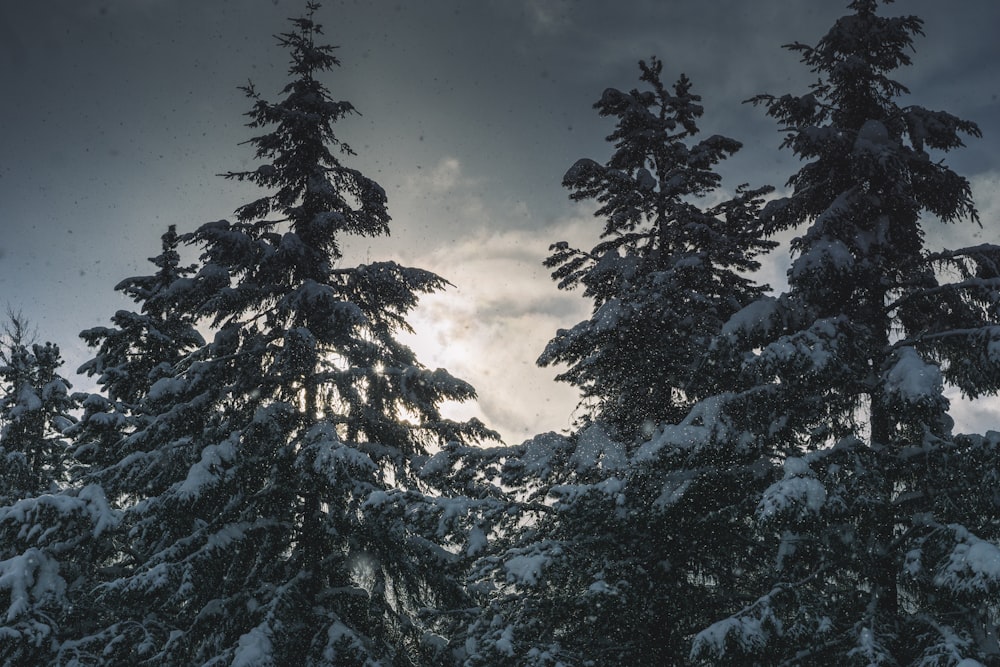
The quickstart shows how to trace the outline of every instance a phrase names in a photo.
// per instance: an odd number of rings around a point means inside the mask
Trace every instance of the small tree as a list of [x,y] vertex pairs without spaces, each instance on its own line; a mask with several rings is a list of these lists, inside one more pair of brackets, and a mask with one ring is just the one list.
[[1000,588],[1000,498],[988,491],[997,484],[997,436],[954,436],[944,388],[948,382],[971,396],[995,394],[1000,387],[1000,360],[994,352],[1000,338],[1000,246],[986,245],[952,251],[928,251],[923,230],[931,217],[947,222],[977,217],[967,181],[929,154],[962,146],[961,134],[979,136],[977,126],[946,113],[898,104],[897,98],[908,91],[889,74],[910,61],[909,50],[923,23],[915,16],[880,17],[877,0],[856,0],[816,46],[790,45],[819,78],[807,94],[756,97],[787,133],[784,144],[805,163],[789,182],[793,194],[769,205],[763,216],[771,231],[803,226],[803,234],[793,241],[788,293],[754,303],[729,321],[719,347],[741,360],[749,389],[726,397],[723,415],[740,427],[706,437],[718,447],[749,447],[784,465],[756,501],[755,524],[772,546],[772,556],[760,572],[761,590],[741,611],[707,628],[695,640],[693,657],[707,663],[919,665],[995,663],[998,659],[996,591]]
[[116,514],[110,510],[99,487],[74,488],[70,483],[69,432],[75,423],[76,402],[69,394],[70,384],[59,373],[62,363],[57,345],[32,343],[30,328],[22,315],[10,312],[5,339],[0,349],[2,388],[0,399],[0,602],[0,661],[7,665],[60,664],[61,639],[78,630],[77,622],[86,622],[85,601],[94,563],[100,561],[95,539],[118,520]]
[[66,481],[65,458],[67,444],[62,433],[76,421],[71,412],[76,407],[69,394],[70,384],[57,373],[62,364],[58,346],[48,342],[43,344],[31,343],[28,323],[19,313],[9,312],[5,339],[0,350],[0,380],[3,384],[0,399],[0,450],[3,456],[3,482],[0,497],[12,501],[31,495],[53,490]]
[[171,225],[161,238],[161,254],[148,260],[159,269],[153,275],[132,277],[120,282],[114,289],[130,297],[139,306],[139,312],[120,310],[111,318],[114,327],[97,327],[83,331],[80,336],[97,352],[95,356],[80,367],[79,372],[95,378],[103,393],[80,394],[76,397],[85,410],[80,422],[73,430],[77,458],[89,465],[88,477],[116,496],[134,495],[136,488],[152,494],[151,480],[118,477],[134,468],[114,465],[129,456],[141,452],[146,456],[159,457],[167,452],[158,449],[156,440],[145,437],[159,414],[169,410],[169,405],[159,399],[162,392],[152,390],[169,384],[175,378],[188,355],[206,342],[197,329],[192,303],[186,302],[184,288],[196,267],[180,265],[179,240],[175,226]]
[[704,208],[702,198],[719,195],[720,178],[712,167],[741,148],[739,142],[717,135],[696,141],[697,121],[703,111],[687,77],[682,75],[670,91],[661,82],[662,63],[655,59],[640,63],[641,79],[649,88],[628,93],[609,88],[595,105],[601,115],[617,118],[615,131],[607,138],[617,149],[604,166],[590,159],[579,160],[566,174],[562,184],[573,191],[572,200],[599,202],[596,215],[606,219],[601,242],[589,251],[574,249],[564,242],[553,245],[554,254],[545,261],[562,290],[584,286],[584,296],[594,300],[592,317],[568,330],[560,330],[539,359],[539,365],[570,364],[557,378],[579,387],[592,409],[585,419],[603,421],[626,439],[649,434],[657,424],[678,422],[697,399],[706,395],[723,379],[701,367],[709,342],[729,316],[764,292],[745,275],[759,267],[754,256],[773,245],[761,239],[755,221],[761,198],[770,188],[751,190],[742,185],[734,197]]

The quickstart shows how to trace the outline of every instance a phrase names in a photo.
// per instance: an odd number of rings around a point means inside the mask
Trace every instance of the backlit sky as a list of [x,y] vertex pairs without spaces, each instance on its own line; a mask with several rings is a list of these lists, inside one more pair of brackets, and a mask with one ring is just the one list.
[[[565,239],[590,248],[602,226],[586,206],[570,202],[559,181],[577,158],[607,159],[610,124],[590,108],[606,87],[634,88],[639,58],[661,57],[667,81],[685,72],[706,106],[702,132],[726,134],[745,143],[744,150],[720,169],[730,189],[743,182],[781,186],[796,167],[771,120],[742,101],[756,93],[801,93],[814,78],[781,43],[815,43],[845,10],[847,2],[778,0],[579,0],[425,0],[409,2],[330,0],[318,15],[330,43],[339,45],[342,67],[326,80],[335,97],[351,101],[362,114],[340,122],[338,135],[360,154],[350,164],[379,181],[388,193],[393,237],[348,244],[347,264],[388,259],[436,271],[456,286],[428,300],[412,318],[418,335],[410,341],[428,367],[442,366],[478,387],[480,404],[467,408],[514,442],[538,432],[569,428],[576,394],[533,363],[557,328],[571,326],[587,315],[588,303],[578,294],[559,292],[541,264],[550,243]],[[272,37],[304,10],[304,0],[51,0],[0,3],[0,299],[23,311],[44,338],[62,346],[69,378],[82,388],[91,384],[72,372],[89,354],[76,335],[83,329],[106,324],[115,310],[133,305],[112,290],[123,277],[153,272],[146,258],[158,254],[160,234],[172,223],[183,232],[225,217],[254,194],[215,175],[252,164],[243,115],[249,103],[236,88],[251,78],[261,93],[274,99],[285,81],[286,55]],[[946,159],[973,183],[984,226],[930,227],[930,241],[952,247],[968,242],[1000,241],[1000,40],[1000,5],[992,0],[901,0],[884,11],[924,17],[926,36],[917,40],[914,66],[896,74],[912,91],[909,101],[977,121],[985,135]],[[989,402],[956,406],[960,428],[1000,427],[1000,417]],[[776,252],[763,273],[771,284],[780,284],[788,259]]]

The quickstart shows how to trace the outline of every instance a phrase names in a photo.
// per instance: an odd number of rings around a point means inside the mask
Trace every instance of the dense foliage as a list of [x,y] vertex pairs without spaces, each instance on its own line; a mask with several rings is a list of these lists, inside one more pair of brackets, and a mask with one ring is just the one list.
[[751,387],[730,397],[724,410],[741,424],[740,440],[769,460],[782,462],[783,471],[757,500],[754,522],[773,548],[766,585],[748,606],[697,635],[693,655],[710,663],[760,661],[785,664],[956,664],[963,659],[996,662],[997,607],[987,600],[998,584],[1000,506],[991,490],[996,484],[996,436],[954,436],[945,382],[972,396],[996,393],[1000,385],[1000,359],[995,354],[1000,281],[1000,246],[989,245],[940,252],[925,247],[925,225],[977,218],[969,183],[929,153],[961,147],[963,135],[979,136],[977,126],[948,114],[896,102],[907,89],[890,76],[909,61],[909,49],[922,24],[915,16],[880,17],[875,0],[858,0],[816,45],[791,44],[818,79],[806,94],[755,97],[786,131],[785,144],[804,164],[789,180],[791,194],[768,204],[762,219],[771,230],[802,229],[793,242],[788,292],[753,304],[729,321],[719,347],[738,362]]
[[[718,134],[695,142],[702,109],[683,75],[669,92],[661,81],[662,62],[640,63],[642,90],[606,90],[594,107],[615,119],[614,153],[605,166],[585,158],[571,167],[563,181],[575,200],[597,199],[605,239],[588,252],[557,242],[548,261],[561,288],[584,285],[584,295],[595,300],[591,319],[558,333],[539,360],[543,364],[566,362],[571,367],[559,377],[580,387],[590,409],[580,429],[566,439],[552,434],[495,454],[506,487],[520,491],[524,529],[509,530],[475,572],[477,587],[490,591],[483,603],[488,613],[470,628],[476,652],[468,664],[496,665],[603,664],[671,664],[684,652],[691,633],[731,608],[734,563],[752,555],[746,536],[732,526],[751,506],[733,507],[733,492],[742,480],[713,461],[690,456],[648,457],[643,443],[665,425],[680,421],[699,400],[729,387],[736,376],[706,372],[710,343],[732,315],[765,292],[743,274],[759,267],[753,257],[768,246],[756,224],[762,196],[770,189],[737,188],[737,196],[705,209],[701,199],[718,190],[721,179],[711,168],[741,145]],[[666,486],[687,493],[680,502],[660,492]]]
[[605,165],[589,159],[578,160],[562,179],[575,201],[596,200],[600,205],[595,214],[605,220],[600,243],[587,252],[557,242],[547,263],[562,290],[583,285],[584,295],[594,301],[592,317],[568,330],[560,330],[539,359],[540,364],[564,363],[570,367],[557,378],[575,385],[590,404],[586,420],[599,420],[627,439],[651,432],[656,425],[681,419],[697,399],[711,393],[725,379],[704,371],[700,363],[713,336],[731,315],[765,291],[745,276],[760,267],[754,256],[773,245],[762,238],[756,223],[761,197],[772,189],[739,187],[736,196],[706,208],[704,198],[720,193],[721,178],[712,167],[741,148],[739,142],[716,134],[695,142],[703,110],[688,78],[682,75],[669,91],[661,81],[662,63],[655,59],[639,63],[644,90],[607,89],[594,106],[601,115],[616,118],[615,130],[607,139],[616,149]]
[[[1000,245],[931,249],[928,225],[979,221],[969,184],[940,157],[980,133],[973,122],[899,101],[908,90],[895,79],[923,26],[916,16],[881,16],[878,0],[857,0],[816,45],[791,44],[816,80],[804,93],[752,98],[780,125],[786,148],[801,161],[780,198],[769,187],[725,189],[716,168],[741,145],[719,134],[700,138],[701,101],[684,75],[668,88],[659,59],[640,62],[640,87],[606,90],[594,108],[614,123],[608,160],[579,159],[563,177],[572,200],[593,204],[603,228],[591,250],[555,243],[546,262],[561,290],[579,288],[592,305],[590,318],[557,332],[537,362],[566,368],[559,377],[582,391],[581,419],[570,434],[542,433],[518,445],[482,446],[498,436],[479,422],[444,418],[441,403],[475,399],[475,389],[441,369],[428,369],[398,338],[420,296],[448,286],[437,274],[388,262],[349,265],[341,244],[350,236],[380,237],[390,231],[386,195],[377,183],[347,164],[355,154],[333,131],[355,108],[333,97],[321,78],[339,64],[316,21],[316,2],[277,39],[290,58],[288,82],[275,102],[246,85],[255,167],[224,174],[261,191],[229,219],[164,233],[152,274],[124,279],[115,288],[136,305],[81,335],[95,355],[81,367],[98,391],[70,394],[57,345],[35,343],[23,318],[11,312],[0,346],[0,663],[7,665],[321,665],[338,666],[845,665],[984,666],[1000,662],[1000,434],[955,435],[946,389],[977,398],[1000,392]],[[776,295],[752,278],[777,233],[794,233],[787,289]]]

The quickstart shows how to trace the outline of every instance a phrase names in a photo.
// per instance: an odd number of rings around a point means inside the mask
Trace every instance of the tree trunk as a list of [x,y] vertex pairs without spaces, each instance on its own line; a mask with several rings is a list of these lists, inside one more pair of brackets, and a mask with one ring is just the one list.
[[875,382],[869,393],[871,440],[875,460],[881,469],[877,472],[881,482],[872,518],[873,523],[871,584],[879,612],[893,618],[898,612],[897,560],[891,546],[894,536],[896,520],[892,503],[895,483],[893,461],[895,454],[896,444],[892,435],[892,418],[884,402],[884,391],[882,377],[891,347],[889,341],[890,323],[885,311],[885,293],[876,289],[871,304],[873,316],[869,321],[873,323],[872,366]]

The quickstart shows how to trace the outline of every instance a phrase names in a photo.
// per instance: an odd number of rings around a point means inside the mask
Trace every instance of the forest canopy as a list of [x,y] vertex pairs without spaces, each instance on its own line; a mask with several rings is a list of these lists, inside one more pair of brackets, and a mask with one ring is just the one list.
[[[555,332],[537,360],[582,394],[574,428],[506,444],[481,420],[449,418],[442,405],[475,400],[476,388],[444,369],[427,367],[401,339],[420,298],[451,285],[432,271],[372,258],[392,226],[385,189],[355,166],[358,155],[344,138],[358,110],[327,87],[341,61],[323,33],[321,5],[310,1],[276,38],[287,60],[287,83],[274,94],[245,84],[248,164],[221,175],[254,193],[227,218],[164,231],[149,274],[125,278],[113,288],[132,304],[80,334],[93,356],[79,369],[98,389],[73,392],[57,344],[40,341],[22,314],[10,311],[0,344],[0,656],[9,665],[438,665],[475,666],[698,665],[992,665],[1000,662],[1000,433],[956,434],[948,392],[993,397],[1000,391],[1000,244],[941,249],[930,243],[932,226],[981,224],[969,181],[948,166],[948,155],[982,134],[973,121],[906,102],[900,69],[917,63],[921,18],[886,14],[886,1],[854,0],[824,36],[788,45],[815,82],[797,92],[760,92],[742,110],[772,119],[798,168],[784,184],[724,183],[719,166],[742,150],[741,139],[701,132],[704,109],[697,82],[655,57],[639,60],[636,81],[595,94],[594,110],[610,124],[606,153],[568,164],[562,183],[570,199],[595,211],[591,246],[553,238],[546,262],[556,288],[581,295],[590,315]],[[776,290],[755,278],[782,235],[791,235],[787,286]],[[344,249],[356,238],[371,239],[364,263]]]

